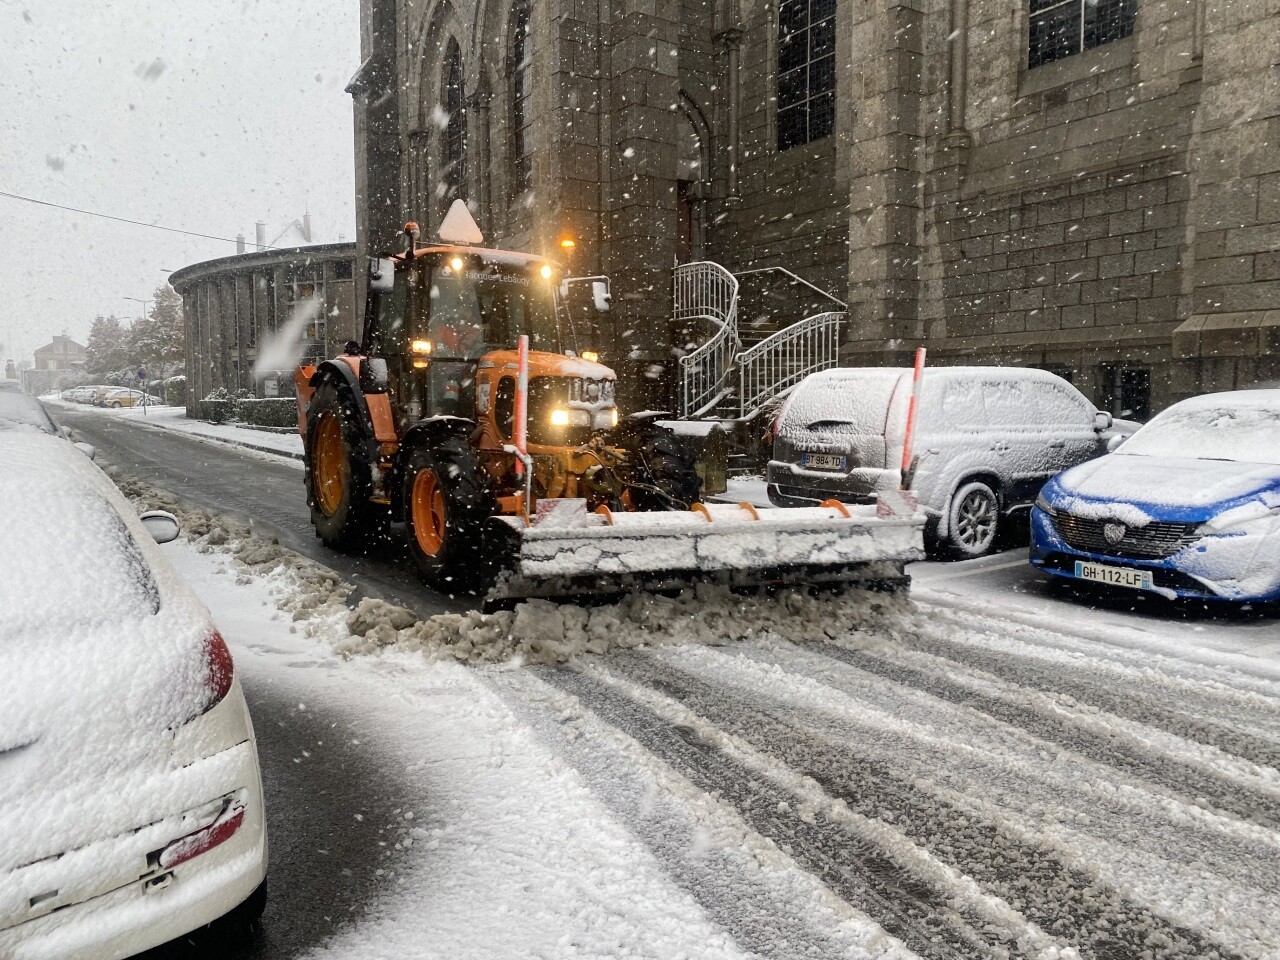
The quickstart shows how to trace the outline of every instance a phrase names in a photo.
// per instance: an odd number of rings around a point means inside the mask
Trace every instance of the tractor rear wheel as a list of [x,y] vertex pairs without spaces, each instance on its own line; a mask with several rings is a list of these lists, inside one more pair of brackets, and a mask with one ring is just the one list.
[[369,464],[360,453],[363,431],[360,424],[360,413],[352,396],[330,380],[319,386],[311,400],[308,412],[305,469],[305,481],[312,523],[318,537],[329,547],[340,550],[364,549],[385,541],[389,517],[386,507],[370,502],[372,481]]
[[463,592],[478,589],[486,585],[489,577],[484,548],[484,523],[493,513],[493,500],[485,482],[483,471],[466,442],[460,439],[448,439],[435,446],[418,445],[408,452],[403,473],[403,504],[408,547],[420,577],[444,592]]

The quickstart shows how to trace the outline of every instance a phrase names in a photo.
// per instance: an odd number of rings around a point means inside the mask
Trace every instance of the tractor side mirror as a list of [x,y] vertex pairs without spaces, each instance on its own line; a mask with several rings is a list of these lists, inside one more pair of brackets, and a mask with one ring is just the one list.
[[359,381],[361,389],[365,394],[381,394],[388,392],[388,368],[387,361],[383,358],[376,358],[370,357],[363,360],[360,366]]
[[386,258],[370,258],[369,263],[368,282],[370,290],[379,293],[387,293],[392,291],[394,287],[394,261]]
[[593,301],[596,311],[602,313],[609,312],[611,308],[612,298],[610,293],[609,282],[597,280],[592,282],[592,293]]
[[590,277],[569,277],[562,280],[559,289],[561,301],[568,301],[572,296],[575,303],[585,305],[586,297],[586,284],[590,284],[591,303],[597,313],[609,312],[612,304],[610,281],[607,276],[592,276]]

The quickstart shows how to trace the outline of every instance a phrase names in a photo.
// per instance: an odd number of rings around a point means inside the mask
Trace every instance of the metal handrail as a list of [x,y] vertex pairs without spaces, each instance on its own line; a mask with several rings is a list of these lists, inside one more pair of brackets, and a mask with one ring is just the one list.
[[772,267],[756,268],[739,272],[736,276],[741,277],[756,274],[777,272],[785,275],[795,282],[799,283],[846,310],[848,305],[827,291],[820,288],[789,270],[778,266],[770,266]]
[[740,354],[737,362],[739,374],[739,416],[743,419],[753,416],[770,400],[788,391],[810,374],[839,365],[839,328],[846,315],[842,310],[813,315],[781,330]]
[[740,348],[737,324],[738,281],[727,269],[713,262],[696,262],[676,266],[673,279],[674,313],[676,321],[703,320],[719,326],[715,334],[695,350],[680,359],[681,372],[679,398],[680,416],[686,418],[701,416],[710,411],[728,392],[727,383],[734,373],[733,360]]

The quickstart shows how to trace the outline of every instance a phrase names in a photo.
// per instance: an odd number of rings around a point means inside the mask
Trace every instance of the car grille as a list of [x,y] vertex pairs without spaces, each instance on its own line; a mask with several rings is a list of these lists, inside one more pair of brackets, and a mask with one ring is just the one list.
[[1196,532],[1198,525],[1191,523],[1153,522],[1141,527],[1125,527],[1124,537],[1117,543],[1110,542],[1105,535],[1104,526],[1118,521],[1082,518],[1066,512],[1060,512],[1052,519],[1061,538],[1075,549],[1098,554],[1113,556],[1156,559],[1172,556],[1199,538]]

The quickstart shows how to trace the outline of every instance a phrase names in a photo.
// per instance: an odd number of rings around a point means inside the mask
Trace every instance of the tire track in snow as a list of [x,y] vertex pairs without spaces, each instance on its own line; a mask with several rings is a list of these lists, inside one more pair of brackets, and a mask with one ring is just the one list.
[[1269,704],[1268,714],[1273,720],[1280,714],[1280,696],[1276,696],[1280,677],[1280,662],[1247,654],[1193,647],[1184,640],[1168,642],[1150,628],[1131,627],[1118,631],[1114,627],[1102,628],[1086,623],[1071,623],[1069,632],[1064,632],[1062,623],[1027,622],[1005,609],[994,615],[990,609],[973,610],[969,606],[929,597],[912,599],[917,611],[902,622],[910,629],[920,629],[921,623],[939,630],[951,625],[960,633],[990,634],[996,624],[1001,634],[1047,653],[1073,653],[1137,669],[1147,669],[1155,662],[1164,676],[1200,684],[1207,680],[1223,683],[1222,697],[1254,696]]
[[973,709],[1105,765],[1114,767],[1194,802],[1203,798],[1217,809],[1269,829],[1280,830],[1280,809],[1275,796],[1239,781],[1221,777],[1202,766],[1147,749],[1120,732],[1111,735],[1089,729],[1063,715],[1054,715],[972,689],[948,678],[874,653],[829,643],[818,646],[824,654],[904,686],[916,688],[938,698]]
[[[938,793],[979,816],[1005,823],[1020,837],[1044,838],[1072,864],[1077,864],[1135,900],[1149,904],[1178,904],[1174,914],[1199,928],[1212,930],[1225,946],[1247,953],[1261,944],[1280,945],[1280,836],[1262,828],[1186,805],[1179,800],[1126,784],[1112,771],[1067,750],[1047,756],[1044,742],[987,716],[893,684],[815,651],[811,645],[763,641],[719,647],[693,646],[655,650],[651,655],[754,703],[761,696],[785,703],[788,712],[831,744],[856,743],[863,754],[899,769],[905,762]],[[1229,926],[1219,925],[1223,915],[1235,918]]]
[[1170,960],[1224,960],[1238,956],[1193,930],[1155,913],[1082,870],[1064,862],[1057,852],[1013,837],[996,822],[972,814],[927,791],[921,783],[858,753],[852,745],[836,745],[798,725],[789,708],[756,696],[751,703],[720,686],[711,685],[668,663],[634,655],[609,658],[610,668],[683,704],[723,731],[786,762],[861,815],[890,824],[939,860],[972,877],[982,888],[1000,897],[1046,932],[1071,943],[1085,957],[1101,960],[1132,960],[1138,956]]
[[869,842],[853,836],[836,823],[814,817],[812,823],[790,811],[795,795],[762,779],[759,774],[710,743],[691,727],[672,723],[605,681],[570,669],[552,669],[538,673],[541,678],[576,698],[599,717],[627,734],[691,782],[733,806],[746,823],[790,853],[791,857],[851,905],[868,915],[918,955],[929,960],[987,960],[996,955],[1021,956],[1014,943],[991,938],[985,922],[966,919],[949,904],[947,897],[912,875]]
[[735,686],[749,698],[754,690],[784,702],[831,742],[856,742],[875,758],[890,762],[908,756],[919,769],[930,770],[938,785],[1006,809],[1016,818],[1069,806],[1072,818],[1049,816],[1051,826],[1069,824],[1088,835],[1180,862],[1192,860],[1237,883],[1280,891],[1280,864],[1259,856],[1260,845],[1275,851],[1280,835],[1234,817],[1219,815],[1114,776],[1114,770],[1064,748],[1048,753],[1043,740],[989,716],[930,696],[927,692],[884,683],[880,677],[824,655],[818,644],[740,644],[732,648],[694,647],[657,651],[653,655],[713,683]]
[[496,673],[488,680],[509,708],[580,775],[615,818],[642,841],[668,874],[736,944],[762,960],[825,960],[836,957],[906,957],[906,949],[889,944],[881,928],[854,912],[815,877],[800,869],[739,817],[730,805],[710,796],[625,733],[584,708],[578,698],[557,687],[539,670]]
[[990,674],[1004,681],[1051,694],[1065,694],[1077,702],[1129,720],[1159,728],[1180,737],[1214,747],[1262,766],[1280,770],[1280,744],[1167,707],[1148,695],[1127,688],[1121,693],[1111,684],[1089,676],[1077,668],[1056,664],[1051,668],[1011,653],[981,648],[937,635],[921,636],[898,636],[899,642],[931,656]]

